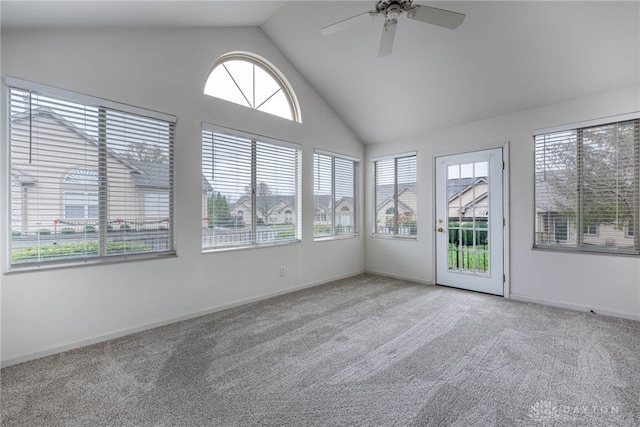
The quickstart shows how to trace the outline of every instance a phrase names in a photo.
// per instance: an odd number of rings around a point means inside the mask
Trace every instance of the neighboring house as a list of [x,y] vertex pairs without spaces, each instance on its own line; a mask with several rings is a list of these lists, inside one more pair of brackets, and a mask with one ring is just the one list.
[[[257,214],[257,218],[266,225],[283,224],[291,224],[295,223],[296,213],[296,200],[295,196],[289,195],[275,195],[266,196],[256,196]],[[332,198],[328,195],[315,195],[314,200],[315,211],[314,214],[314,224],[319,225],[330,225],[332,220]],[[351,227],[355,225],[353,199],[353,197],[342,197],[335,203],[336,215],[336,225],[340,225],[344,227]],[[231,216],[243,221],[247,226],[251,225],[252,212],[250,196],[244,195],[239,198],[229,210]]]
[[[11,160],[11,230],[26,234],[42,229],[54,230],[59,227],[79,227],[98,224],[99,210],[98,200],[99,196],[98,140],[49,108],[40,108],[33,111],[30,118],[28,114],[17,114],[11,118],[12,151],[14,155]],[[167,163],[127,160],[122,153],[106,148],[106,161],[108,197],[107,221],[115,227],[125,222],[141,226],[147,223],[159,224],[169,217],[169,167]],[[46,134],[37,135],[35,144],[29,145],[29,119],[38,123],[38,128],[47,130]],[[65,154],[65,158],[57,164],[49,155],[48,147]],[[207,180],[203,179],[203,198],[210,189]]]
[[[379,185],[377,188],[376,200],[377,204],[376,211],[376,223],[378,227],[392,227],[395,210],[395,202],[393,197],[394,189],[394,185]],[[398,207],[398,221],[400,226],[407,222],[416,220],[417,199],[416,188],[416,183],[399,184],[397,205]]]
[[[575,246],[577,239],[576,226],[570,218],[560,213],[554,211],[536,208],[536,243],[541,244],[547,244],[568,245]],[[633,223],[625,222],[621,225],[603,222],[595,224],[583,224],[583,245],[588,246],[614,246],[620,248],[633,247],[634,237]]]
[[537,190],[540,194],[536,196],[535,235],[535,243],[542,245],[558,245],[575,246],[579,243],[577,236],[581,235],[582,240],[581,245],[586,247],[591,246],[625,248],[633,248],[634,240],[634,230],[633,223],[626,220],[621,220],[617,223],[603,221],[582,224],[582,233],[578,233],[575,217],[568,215],[558,207],[558,203],[554,201],[553,197],[560,198],[561,196],[544,182],[537,182]]
[[[257,208],[256,217],[266,225],[283,224],[295,224],[296,201],[296,197],[292,195],[270,195],[268,196],[256,196],[256,204]],[[252,217],[251,196],[244,195],[237,200],[229,210],[230,215],[237,218],[245,223],[245,225],[250,226]]]
[[[335,226],[342,226],[343,228],[355,226],[354,205],[354,201],[353,197],[342,197],[335,202]],[[333,198],[329,195],[314,195],[314,225],[331,225],[332,221],[332,214]]]
[[449,221],[456,219],[463,221],[474,219],[487,219],[489,211],[488,188],[488,183],[485,177],[478,177],[474,178],[466,178],[450,179],[448,182],[448,213]]

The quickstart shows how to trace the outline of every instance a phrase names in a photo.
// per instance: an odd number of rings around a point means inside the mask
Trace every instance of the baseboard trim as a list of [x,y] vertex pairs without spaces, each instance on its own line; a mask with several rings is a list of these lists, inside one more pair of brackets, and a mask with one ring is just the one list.
[[593,308],[581,305],[560,302],[556,301],[537,298],[511,293],[510,298],[516,301],[533,303],[550,306],[569,309],[571,310],[583,312],[592,312],[596,314],[606,316],[636,321],[640,321],[640,315],[629,313],[598,309]]
[[263,294],[258,296],[235,301],[195,312],[182,315],[149,323],[135,327],[122,329],[114,332],[57,346],[53,346],[39,351],[15,357],[2,361],[0,365],[3,368],[64,352],[126,336],[183,321],[192,319],[214,313],[286,294],[305,289],[356,276],[365,273],[364,269],[355,272],[314,281]]
[[380,276],[385,277],[402,280],[405,280],[414,282],[427,285],[433,285],[432,281],[425,281],[427,280],[412,277],[386,273],[368,269],[366,269],[364,273],[372,274]]

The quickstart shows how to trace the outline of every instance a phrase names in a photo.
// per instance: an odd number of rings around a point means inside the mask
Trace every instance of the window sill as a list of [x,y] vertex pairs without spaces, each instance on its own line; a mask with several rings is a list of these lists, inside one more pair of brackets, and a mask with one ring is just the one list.
[[372,234],[371,237],[375,239],[382,239],[395,240],[416,241],[418,240],[417,236],[410,236],[394,235],[390,235]]
[[323,242],[328,241],[343,240],[359,238],[359,234],[350,234],[346,235],[334,235],[330,236],[314,237],[314,242]]
[[258,244],[254,244],[241,246],[231,246],[215,248],[202,248],[202,254],[206,254],[237,251],[250,250],[279,247],[285,246],[296,245],[303,242],[299,239],[295,240],[283,242],[278,242]]
[[114,256],[59,260],[55,261],[51,261],[11,264],[5,274],[16,274],[50,270],[57,269],[80,268],[90,266],[96,266],[127,263],[130,262],[152,260],[175,258],[178,256],[176,250],[167,252],[150,254],[131,254]]
[[626,257],[636,257],[636,258],[640,256],[640,252],[636,251],[627,251],[603,250],[582,248],[570,247],[562,247],[535,245],[531,247],[533,251],[542,251],[559,253],[563,253],[593,255],[615,256]]

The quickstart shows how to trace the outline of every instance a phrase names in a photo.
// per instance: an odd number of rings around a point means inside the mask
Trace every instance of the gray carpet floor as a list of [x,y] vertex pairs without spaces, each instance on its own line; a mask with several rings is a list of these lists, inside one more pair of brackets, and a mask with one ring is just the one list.
[[487,295],[369,275],[351,278],[2,369],[2,426],[458,426],[640,426],[640,323],[532,304],[515,302]]

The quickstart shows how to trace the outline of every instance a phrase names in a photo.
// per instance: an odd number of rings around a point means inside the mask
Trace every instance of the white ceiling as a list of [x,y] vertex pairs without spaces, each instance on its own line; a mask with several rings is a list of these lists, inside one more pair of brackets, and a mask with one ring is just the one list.
[[639,84],[640,80],[640,1],[617,2],[573,1],[569,2],[479,1],[415,2],[466,13],[465,22],[454,31],[400,17],[393,53],[384,59],[376,57],[383,18],[363,23],[330,36],[319,34],[322,27],[373,8],[374,1],[277,1],[168,1],[110,2],[4,1],[0,3],[3,28],[72,26],[79,27],[114,26],[170,27],[261,26],[264,31],[364,143],[380,143],[423,134],[432,130]]
[[47,0],[0,0],[1,23],[3,28],[45,28],[68,27],[84,28],[107,27],[168,27],[177,28],[251,26],[259,26],[283,5],[286,1],[249,1],[237,0],[229,1],[145,0],[132,1],[118,0],[75,0],[71,1]]

